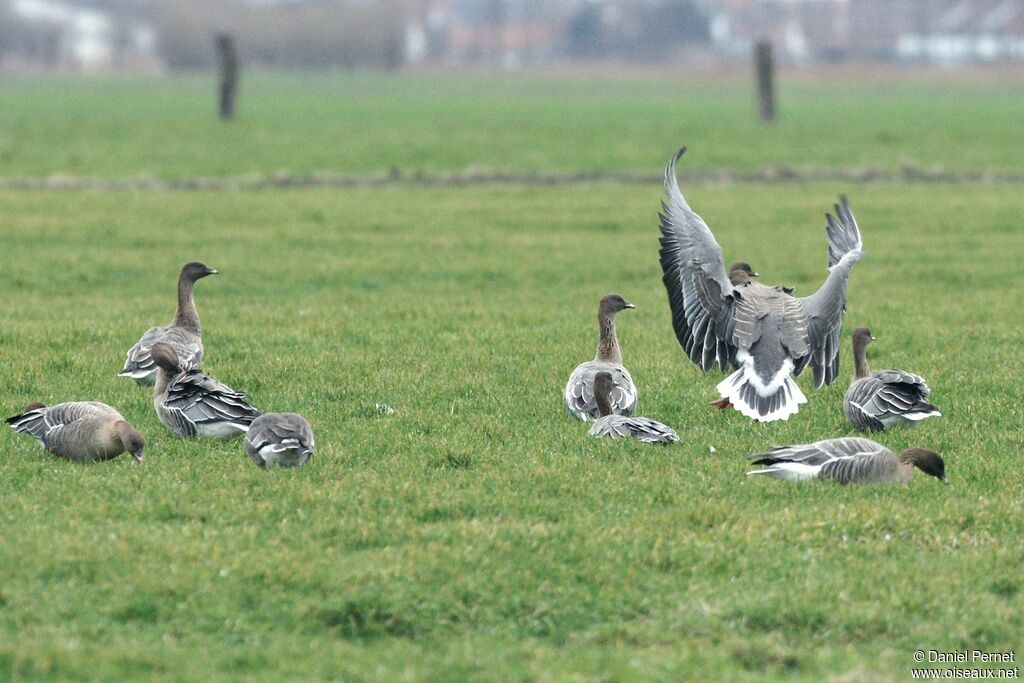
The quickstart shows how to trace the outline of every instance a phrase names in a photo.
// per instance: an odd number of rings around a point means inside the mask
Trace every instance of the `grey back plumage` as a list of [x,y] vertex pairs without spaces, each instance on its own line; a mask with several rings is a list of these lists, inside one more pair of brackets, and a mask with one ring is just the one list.
[[273,464],[288,467],[300,466],[306,463],[314,452],[315,444],[313,431],[307,420],[300,415],[293,413],[266,413],[253,420],[245,437],[245,445],[247,453],[258,466],[263,467]]
[[586,421],[597,414],[597,409],[594,390],[594,378],[600,372],[609,372],[612,376],[615,385],[610,396],[613,409],[617,414],[629,416],[635,412],[637,404],[637,389],[629,372],[623,365],[596,361],[584,362],[575,368],[567,383],[563,397],[563,402],[568,413],[578,419]]
[[[105,460],[115,457],[125,450],[115,426],[126,420],[115,408],[100,402],[86,401],[82,402],[67,402],[48,407],[44,406],[31,409],[10,418],[5,421],[17,431],[32,436],[47,450],[60,457],[82,462]],[[139,453],[137,457],[141,458],[141,436],[139,436]]]
[[719,391],[739,409],[754,419],[786,419],[805,398],[789,375],[799,376],[807,365],[812,365],[817,388],[832,382],[838,372],[840,334],[846,296],[846,285],[851,267],[861,256],[861,235],[845,197],[835,208],[836,216],[827,215],[830,274],[816,294],[798,299],[791,296],[792,288],[768,287],[749,282],[734,286],[726,273],[721,249],[703,219],[690,208],[679,189],[675,167],[685,148],[672,157],[665,171],[666,201],[662,203],[660,257],[675,333],[687,356],[705,371],[715,366],[724,371],[730,365],[741,370],[719,385]]
[[936,406],[926,401],[931,391],[922,377],[902,370],[885,370],[873,372],[870,376],[855,380],[850,386],[844,398],[844,414],[857,429],[880,431],[899,425],[912,424],[925,417],[940,414]]
[[199,436],[217,438],[229,438],[246,432],[251,424],[261,413],[250,404],[246,395],[236,391],[201,370],[187,370],[170,378],[162,392],[157,391],[154,400],[157,413],[164,425],[174,434],[186,438]]
[[673,443],[678,441],[678,435],[672,428],[655,420],[643,417],[631,417],[613,414],[597,418],[591,428],[589,433],[593,436],[601,438],[632,438],[647,443]]
[[128,352],[125,364],[119,375],[132,378],[139,384],[154,384],[157,367],[150,354],[152,345],[161,341],[168,344],[174,349],[183,368],[201,367],[204,351],[201,334],[186,328],[170,326],[150,328]]
[[911,467],[900,462],[890,450],[874,441],[857,437],[845,437],[820,441],[810,444],[781,447],[768,452],[750,456],[751,464],[763,467],[747,473],[751,475],[765,475],[797,481],[804,479],[829,479],[841,484],[864,483],[877,483],[908,484],[911,479]]

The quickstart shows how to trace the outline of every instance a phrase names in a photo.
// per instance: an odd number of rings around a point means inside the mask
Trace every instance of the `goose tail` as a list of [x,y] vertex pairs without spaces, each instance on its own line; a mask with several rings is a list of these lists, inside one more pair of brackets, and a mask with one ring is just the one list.
[[[28,434],[32,436],[41,442],[48,429],[46,422],[46,407],[40,404],[30,404],[29,409],[18,415],[7,418],[5,422],[18,432]],[[33,405],[37,405],[40,407],[33,407]]]
[[722,399],[728,401],[737,410],[749,418],[762,422],[768,422],[787,419],[798,412],[799,405],[808,402],[806,397],[791,376],[794,365],[788,358],[773,380],[766,385],[755,371],[752,362],[745,362],[737,355],[742,364],[738,370],[717,385],[717,389]]

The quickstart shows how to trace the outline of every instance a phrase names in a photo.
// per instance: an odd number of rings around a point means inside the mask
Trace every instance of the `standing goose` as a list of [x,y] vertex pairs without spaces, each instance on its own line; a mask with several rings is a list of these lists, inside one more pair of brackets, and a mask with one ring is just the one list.
[[759,421],[786,420],[807,400],[792,377],[799,376],[808,364],[812,367],[816,389],[833,381],[838,373],[841,324],[845,310],[847,281],[853,264],[863,256],[859,229],[845,197],[835,208],[836,216],[827,215],[829,277],[814,295],[795,299],[789,287],[756,285],[742,269],[726,275],[721,248],[703,219],[689,207],[680,190],[675,175],[675,165],[685,151],[684,147],[669,161],[665,173],[666,202],[662,202],[660,257],[676,337],[690,359],[706,372],[715,366],[724,371],[731,365],[736,371],[716,386],[724,405],[730,404],[746,416]]
[[23,413],[9,418],[5,421],[16,431],[33,436],[47,450],[60,457],[79,462],[87,462],[109,460],[124,452],[129,452],[138,463],[143,460],[144,438],[118,411],[103,403],[90,401],[62,403],[51,407],[35,402],[28,405]]
[[295,413],[266,413],[253,420],[246,434],[245,443],[246,450],[251,459],[261,468],[276,464],[285,467],[297,467],[307,463],[314,451],[315,446],[313,430],[307,420]]
[[154,403],[157,414],[161,421],[173,434],[185,438],[202,437],[228,439],[247,432],[251,423],[260,415],[259,411],[249,404],[246,395],[237,392],[198,369],[183,369],[179,364],[173,348],[165,342],[157,342],[151,349],[151,355],[158,369],[154,393]]
[[866,348],[874,338],[868,329],[861,327],[854,331],[852,341],[855,366],[855,376],[844,398],[844,415],[858,430],[883,431],[897,426],[910,427],[929,417],[941,415],[937,407],[925,401],[931,392],[924,379],[916,374],[894,369],[873,372],[869,371],[866,356]]
[[578,365],[571,374],[565,389],[563,399],[566,409],[570,415],[584,421],[597,414],[597,406],[594,394],[594,376],[604,370],[612,375],[614,384],[610,398],[613,412],[624,415],[632,415],[636,408],[637,390],[629,373],[623,365],[615,325],[615,315],[622,310],[636,307],[618,294],[608,294],[600,300],[598,315],[599,327],[599,342],[594,360]]
[[911,480],[914,466],[948,484],[943,459],[934,451],[917,448],[906,449],[897,456],[880,444],[864,438],[846,437],[815,442],[811,444],[781,447],[766,453],[749,456],[752,464],[766,467],[748,472],[748,476],[761,475],[797,482],[812,479],[829,479],[842,484],[865,483],[908,485]]
[[634,417],[614,414],[612,410],[611,397],[615,387],[613,375],[606,371],[597,372],[594,381],[594,392],[598,415],[589,432],[593,437],[616,438],[626,437],[634,438],[646,443],[672,443],[678,441],[678,435],[671,427],[646,417]]
[[178,283],[178,303],[175,317],[169,327],[151,327],[128,352],[126,362],[119,376],[132,378],[139,384],[154,384],[156,376],[157,368],[151,356],[151,347],[156,343],[161,341],[170,345],[176,353],[183,367],[199,367],[203,358],[203,351],[201,326],[193,295],[195,281],[211,275],[218,274],[218,271],[198,262],[189,262],[184,265],[180,273]]

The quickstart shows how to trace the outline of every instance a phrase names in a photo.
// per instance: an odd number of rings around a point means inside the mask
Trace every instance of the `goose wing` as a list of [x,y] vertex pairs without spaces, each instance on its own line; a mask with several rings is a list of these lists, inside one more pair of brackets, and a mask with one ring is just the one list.
[[246,442],[257,452],[268,447],[274,452],[282,452],[295,449],[299,451],[312,452],[315,447],[314,435],[308,422],[299,415],[292,413],[264,414],[254,421],[246,435]]
[[9,418],[5,421],[18,432],[29,434],[42,443],[45,436],[54,430],[81,420],[88,419],[123,420],[123,416],[115,409],[104,403],[92,401],[68,402],[48,407],[40,407]]
[[726,272],[721,248],[703,219],[688,205],[679,188],[675,173],[676,164],[685,151],[684,147],[675,154],[666,167],[664,180],[666,196],[660,215],[660,259],[675,332],[678,340],[691,360],[706,371],[717,365],[720,370],[725,370],[733,360],[735,350],[730,344],[731,331],[727,329],[730,324],[733,289]]
[[125,364],[119,375],[141,380],[155,374],[157,367],[150,354],[151,347],[159,341],[167,343],[175,350],[180,366],[184,369],[199,367],[203,357],[203,349],[201,337],[191,330],[171,326],[150,328],[128,352]]
[[637,403],[637,389],[627,369],[620,365],[601,364],[591,361],[578,366],[569,377],[563,398],[564,404],[569,414],[585,422],[598,411],[594,391],[594,380],[597,373],[601,371],[609,372],[612,376],[614,385],[609,396],[614,413],[624,415],[632,415],[635,411]]
[[834,206],[835,216],[826,213],[826,231],[829,244],[828,257],[829,274],[825,282],[815,294],[799,299],[805,316],[810,354],[796,367],[796,374],[800,374],[808,363],[812,367],[816,389],[830,383],[838,376],[841,328],[846,306],[846,294],[848,279],[854,263],[862,257],[862,240],[858,225],[846,198],[841,196],[840,203]]
[[230,423],[246,430],[253,420],[261,413],[249,403],[246,395],[236,391],[205,373],[197,370],[190,370],[179,375],[173,379],[168,389],[164,405],[167,410],[177,413],[194,425],[221,423]]
[[765,465],[767,469],[750,473],[770,473],[774,470],[782,472],[788,469],[796,470],[795,466],[805,471],[807,478],[817,478],[830,479],[843,484],[866,481],[876,478],[883,469],[892,468],[896,461],[891,451],[874,441],[856,437],[846,437],[821,441],[810,444],[780,447],[769,452],[749,456],[752,465]]
[[924,379],[915,374],[899,370],[886,370],[873,373],[872,376],[860,381],[852,391],[851,402],[855,402],[862,414],[881,425],[883,419],[893,417],[908,417],[912,419],[923,414],[938,414],[937,408],[925,400],[931,392]]

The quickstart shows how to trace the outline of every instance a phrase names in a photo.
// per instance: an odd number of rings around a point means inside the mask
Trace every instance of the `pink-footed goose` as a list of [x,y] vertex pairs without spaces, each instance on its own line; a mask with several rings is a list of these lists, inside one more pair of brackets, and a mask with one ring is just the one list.
[[781,447],[766,453],[749,456],[752,464],[763,468],[747,472],[748,476],[763,475],[796,482],[814,479],[827,479],[843,484],[910,484],[914,466],[948,485],[943,458],[933,451],[919,448],[908,448],[898,455],[874,441],[857,437],[844,437],[820,441],[812,444]]
[[139,384],[153,384],[156,378],[157,368],[151,357],[150,348],[156,343],[162,341],[173,348],[183,368],[199,367],[203,358],[202,331],[194,299],[194,286],[196,281],[210,275],[218,274],[218,271],[198,262],[189,262],[184,265],[180,272],[178,282],[178,302],[175,317],[169,326],[150,328],[129,351],[123,368],[119,375],[133,379]]
[[173,434],[185,438],[203,437],[227,439],[246,433],[251,424],[261,413],[249,403],[245,395],[234,390],[198,369],[184,369],[179,364],[173,348],[168,343],[158,342],[151,349],[152,357],[158,368],[154,394],[154,405],[159,419]]
[[35,402],[28,405],[23,413],[9,418],[5,421],[16,431],[34,436],[46,450],[57,456],[79,462],[87,462],[109,460],[125,452],[130,453],[136,461],[143,461],[144,437],[116,410],[110,406],[99,402],[89,401],[62,403],[51,407]]
[[246,452],[259,467],[264,468],[277,464],[282,467],[297,467],[306,464],[314,452],[315,446],[314,434],[308,421],[300,415],[293,413],[266,413],[253,420],[246,434],[245,441]]
[[613,414],[610,397],[615,385],[613,377],[609,372],[601,371],[596,374],[594,381],[595,398],[598,408],[598,415],[589,432],[592,436],[602,438],[633,438],[646,443],[673,443],[678,441],[678,435],[671,427],[649,418]]
[[629,372],[623,365],[615,324],[615,317],[618,312],[636,307],[617,294],[608,294],[601,299],[598,312],[599,340],[595,359],[578,365],[571,374],[564,391],[563,400],[567,412],[578,419],[586,421],[598,412],[594,392],[594,379],[597,373],[604,371],[612,375],[614,386],[610,396],[612,411],[617,414],[632,415],[637,406],[637,391]]
[[811,365],[816,388],[831,383],[838,374],[841,326],[845,308],[847,283],[853,264],[863,256],[860,231],[845,198],[835,208],[836,216],[827,215],[829,277],[815,294],[801,298],[792,297],[792,288],[781,286],[769,287],[752,282],[747,273],[734,271],[727,275],[721,249],[705,222],[687,203],[678,186],[674,169],[685,148],[671,158],[665,170],[666,201],[662,203],[660,259],[676,337],[690,359],[704,370],[735,368],[735,372],[716,386],[724,405],[731,405],[745,415],[759,421],[784,420],[796,413],[806,398],[792,378]]
[[931,392],[924,378],[909,372],[893,369],[870,372],[866,356],[866,347],[875,339],[867,328],[860,327],[855,330],[852,337],[855,371],[854,379],[844,397],[844,414],[854,427],[863,430],[882,431],[895,427],[910,427],[929,417],[941,415],[937,407],[925,400]]

